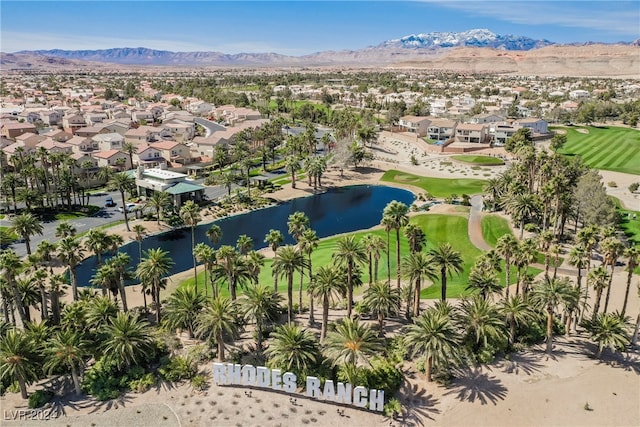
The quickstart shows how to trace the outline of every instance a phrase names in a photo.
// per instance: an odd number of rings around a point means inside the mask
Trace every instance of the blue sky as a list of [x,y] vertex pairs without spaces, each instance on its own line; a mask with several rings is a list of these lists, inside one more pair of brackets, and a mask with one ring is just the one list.
[[1,0],[0,5],[0,50],[4,52],[41,49],[102,49],[114,47],[144,47],[176,51],[265,52],[300,55],[326,50],[359,49],[406,35],[439,31],[461,31],[477,28],[486,28],[498,34],[513,34],[562,43],[593,41],[610,43],[640,39],[640,2],[636,1],[462,1],[282,1],[105,1],[61,1]]

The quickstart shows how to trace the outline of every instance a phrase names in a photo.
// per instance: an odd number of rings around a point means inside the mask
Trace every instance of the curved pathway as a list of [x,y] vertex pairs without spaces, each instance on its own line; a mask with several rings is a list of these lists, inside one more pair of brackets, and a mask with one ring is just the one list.
[[[468,235],[472,244],[482,251],[487,251],[493,249],[484,239],[482,233],[482,227],[481,225],[483,201],[481,195],[476,195],[470,198],[471,205],[468,222]],[[557,268],[557,274],[569,276],[577,276],[577,269],[561,268]],[[539,264],[531,264],[531,266],[542,270],[546,270],[544,264]]]

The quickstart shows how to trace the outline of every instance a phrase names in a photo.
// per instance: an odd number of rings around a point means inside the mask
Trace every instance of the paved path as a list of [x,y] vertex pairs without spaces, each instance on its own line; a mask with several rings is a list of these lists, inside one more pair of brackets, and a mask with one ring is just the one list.
[[[482,251],[487,251],[493,249],[483,238],[481,225],[483,201],[481,195],[477,195],[470,198],[471,205],[468,223],[468,235],[472,244]],[[577,270],[572,268],[558,268],[557,274],[568,276],[577,276]],[[545,267],[544,264],[536,264],[538,263],[530,265],[544,271]],[[549,274],[551,275],[554,268],[550,268]]]

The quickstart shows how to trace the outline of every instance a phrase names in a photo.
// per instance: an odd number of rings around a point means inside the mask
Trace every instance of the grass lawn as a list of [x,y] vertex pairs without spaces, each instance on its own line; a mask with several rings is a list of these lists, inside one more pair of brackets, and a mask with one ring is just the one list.
[[420,188],[429,193],[435,197],[442,198],[448,197],[454,194],[459,195],[466,194],[470,195],[475,194],[482,193],[486,181],[482,180],[467,178],[451,178],[453,179],[424,177],[419,176],[394,170],[390,170],[385,173],[381,179],[384,182],[392,182],[412,185]]
[[498,239],[505,234],[512,234],[512,232],[507,219],[497,215],[486,215],[481,218],[482,236],[486,243],[495,248]]
[[612,127],[573,127],[565,128],[567,133],[567,142],[559,152],[568,155],[580,155],[585,163],[593,168],[640,175],[640,131],[632,129],[610,126]]
[[631,243],[632,241],[634,245],[640,244],[640,211],[636,211],[623,208],[618,198],[611,197],[616,206],[616,209],[620,216],[620,220],[619,225]]
[[[447,282],[448,296],[453,298],[468,294],[465,290],[470,270],[475,260],[482,253],[469,240],[467,230],[467,217],[462,215],[424,214],[410,218],[411,222],[417,224],[424,230],[427,237],[426,251],[436,247],[443,242],[450,242],[455,249],[461,253],[464,261],[464,270],[462,274],[449,277]],[[332,258],[338,237],[330,237],[320,241],[318,247],[312,255],[312,264],[315,272],[320,266],[332,263]],[[422,298],[440,298],[440,279],[432,285],[428,283],[423,284]],[[271,269],[271,260],[267,259],[259,277],[259,283],[273,285],[273,279]],[[390,234],[391,264],[391,281],[395,284],[396,271],[395,252],[395,234],[392,230]],[[380,259],[378,276],[380,280],[384,280],[388,275],[386,255],[383,253]],[[377,234],[386,241],[386,233],[382,230],[353,232],[358,240],[369,233]],[[294,279],[294,302],[297,301],[297,294],[300,284],[300,274],[295,274]],[[408,254],[408,243],[401,232],[401,256]],[[286,277],[278,280],[278,289],[281,293],[286,294]],[[367,263],[362,268],[362,280],[365,285],[369,282]],[[198,283],[201,288],[204,282],[204,268],[200,265]],[[193,285],[194,281],[192,277],[182,282],[180,286]],[[222,295],[228,295],[226,283],[222,282]],[[355,295],[362,294],[364,286],[355,290]],[[504,286],[504,272],[497,275]],[[307,288],[308,280],[305,276],[303,283],[303,289]],[[535,274],[540,271],[536,269],[529,269],[530,273]],[[512,277],[515,282],[515,268]]]
[[502,159],[495,157],[480,155],[455,155],[450,157],[456,160],[467,163],[478,165],[485,165],[489,166],[502,165],[505,163]]

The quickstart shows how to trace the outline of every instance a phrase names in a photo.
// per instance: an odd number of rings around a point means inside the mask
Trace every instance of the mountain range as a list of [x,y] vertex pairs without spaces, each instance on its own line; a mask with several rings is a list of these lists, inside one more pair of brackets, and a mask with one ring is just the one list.
[[[503,63],[509,58],[527,57],[538,51],[559,52],[558,48],[574,47],[585,52],[586,58],[591,55],[583,48],[592,44],[561,45],[548,40],[537,40],[524,36],[496,34],[486,29],[475,29],[461,32],[436,32],[409,35],[357,50],[324,51],[302,56],[291,56],[274,53],[248,53],[230,54],[209,51],[187,52],[176,52],[143,48],[118,48],[95,50],[46,50],[22,51],[10,54],[4,53],[0,56],[0,66],[11,68],[30,68],[31,64],[38,68],[45,67],[56,68],[74,66],[82,68],[88,66],[87,62],[129,66],[196,67],[290,67],[347,66],[366,67],[393,66],[397,64],[423,64],[428,69],[430,63],[438,63],[449,57],[462,54],[470,57],[487,56],[501,57]],[[637,39],[635,42],[612,45],[633,48],[639,44]],[[518,72],[513,66],[507,66],[505,72]],[[636,66],[637,62],[632,61],[628,66]]]

